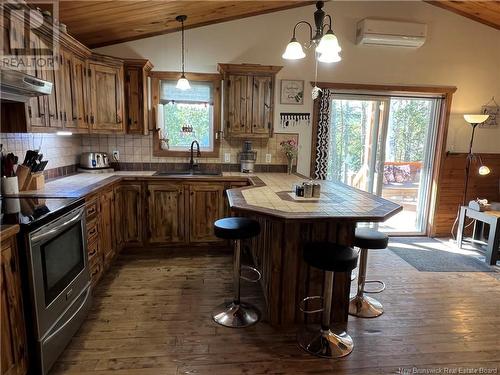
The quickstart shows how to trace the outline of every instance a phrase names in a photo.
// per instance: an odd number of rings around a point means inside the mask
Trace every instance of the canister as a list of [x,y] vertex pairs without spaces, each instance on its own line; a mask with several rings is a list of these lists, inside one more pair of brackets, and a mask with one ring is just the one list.
[[304,189],[304,198],[311,198],[313,193],[313,185],[311,183],[307,182],[306,181],[303,185]]
[[312,194],[314,198],[320,198],[321,194],[321,184],[316,182],[314,182],[313,185],[313,194]]

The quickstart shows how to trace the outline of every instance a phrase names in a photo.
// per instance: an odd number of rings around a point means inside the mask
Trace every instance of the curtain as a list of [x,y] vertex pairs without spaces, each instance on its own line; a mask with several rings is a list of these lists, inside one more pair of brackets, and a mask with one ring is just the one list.
[[317,138],[315,154],[315,164],[314,177],[317,179],[325,180],[327,176],[329,142],[330,120],[330,114],[331,101],[333,93],[331,89],[323,89],[319,101],[319,117],[317,127]]

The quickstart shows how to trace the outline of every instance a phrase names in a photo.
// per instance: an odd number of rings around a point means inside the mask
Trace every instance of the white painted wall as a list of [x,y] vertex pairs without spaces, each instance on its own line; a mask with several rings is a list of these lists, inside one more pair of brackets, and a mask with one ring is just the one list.
[[[419,1],[335,1],[327,3],[325,8],[334,18],[334,28],[343,49],[341,62],[333,65],[319,64],[319,81],[358,83],[426,85],[450,85],[458,88],[453,100],[447,149],[458,152],[467,150],[470,132],[470,128],[464,121],[462,115],[471,112],[476,113],[493,95],[500,103],[500,31]],[[277,79],[303,79],[307,82],[304,106],[280,105],[276,95],[275,130],[281,132],[285,131],[279,126],[279,112],[312,112],[312,103],[309,93],[309,82],[314,78],[314,63],[312,50],[305,59],[293,62],[282,60],[281,55],[290,38],[293,25],[303,19],[312,22],[313,5],[199,28],[186,31],[187,61],[186,71],[203,72],[216,72],[217,62],[232,63],[257,63],[269,65],[285,65]],[[374,17],[421,22],[428,24],[428,40],[423,47],[416,49],[359,46],[355,45],[355,24],[364,17]],[[99,48],[97,52],[119,57],[148,58],[153,62],[156,70],[178,70],[180,66],[180,33],[175,33]],[[480,152],[500,153],[500,127],[493,129],[478,129],[474,150]],[[306,125],[299,128],[300,138],[299,171],[308,174],[310,158],[311,130]],[[307,37],[307,30],[300,30],[297,36],[304,42]],[[297,128],[288,129],[296,133]]]

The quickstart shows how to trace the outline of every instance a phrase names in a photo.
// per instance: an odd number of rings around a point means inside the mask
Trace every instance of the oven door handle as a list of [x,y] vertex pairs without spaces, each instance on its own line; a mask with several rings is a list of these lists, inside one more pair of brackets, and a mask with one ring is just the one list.
[[89,297],[91,292],[91,288],[89,287],[88,286],[84,299],[81,304],[76,311],[72,314],[70,318],[65,321],[57,330],[52,333],[46,338],[45,337],[44,341],[50,341],[51,338],[55,336],[69,324],[70,324],[83,308],[85,305]]
[[62,231],[76,222],[80,220],[83,216],[83,209],[82,209],[80,210],[79,210],[78,214],[63,223],[55,228],[43,233],[37,234],[31,237],[31,241],[36,242],[43,240],[46,238],[51,237],[55,234]]

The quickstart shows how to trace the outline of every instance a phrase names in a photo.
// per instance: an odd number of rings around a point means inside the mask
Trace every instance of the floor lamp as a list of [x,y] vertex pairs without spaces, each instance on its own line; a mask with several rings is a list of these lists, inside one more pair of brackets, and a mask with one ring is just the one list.
[[472,127],[472,132],[470,141],[469,150],[466,160],[466,165],[465,186],[463,198],[462,205],[466,204],[467,195],[469,178],[471,165],[473,161],[477,158],[480,162],[480,166],[477,172],[481,175],[486,175],[490,173],[490,170],[487,166],[483,165],[482,161],[480,157],[473,154],[472,149],[476,127],[480,124],[486,121],[489,117],[489,115],[481,114],[468,114],[464,116],[465,121],[469,123]]
[[[462,206],[466,206],[467,199],[468,185],[471,165],[474,160],[478,158],[480,166],[477,172],[481,175],[487,175],[490,173],[490,169],[482,163],[482,161],[479,155],[477,156],[473,154],[472,149],[475,134],[475,130],[478,125],[486,121],[489,117],[489,115],[479,114],[468,114],[464,116],[465,121],[469,123],[472,127],[472,132],[469,147],[469,151],[466,158],[466,162],[465,185],[464,192],[461,204]],[[454,239],[455,238],[454,234],[455,230],[458,220],[460,212],[460,206],[459,206],[455,220],[452,227],[451,233]]]

